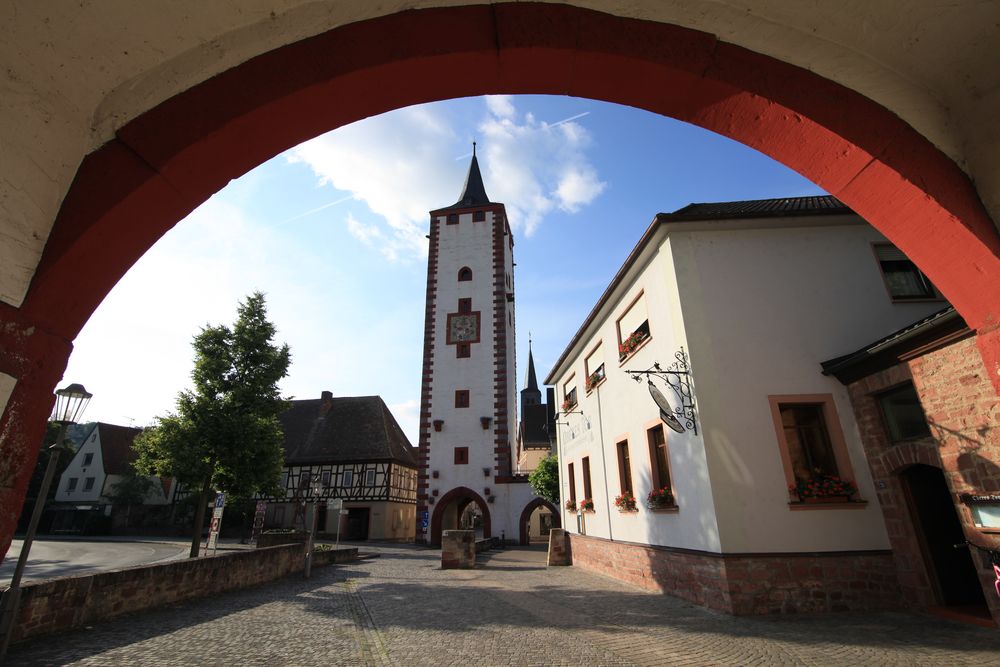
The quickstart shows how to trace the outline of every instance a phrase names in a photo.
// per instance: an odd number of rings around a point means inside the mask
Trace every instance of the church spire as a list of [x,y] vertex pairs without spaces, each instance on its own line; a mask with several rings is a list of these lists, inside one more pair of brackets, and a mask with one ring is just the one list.
[[486,193],[476,155],[476,143],[473,141],[473,153],[467,177],[461,198],[450,208],[463,208],[486,205],[491,203]]
[[525,390],[531,390],[538,391],[538,387],[532,353],[531,346],[531,340],[529,335],[529,354],[526,379],[525,382]]

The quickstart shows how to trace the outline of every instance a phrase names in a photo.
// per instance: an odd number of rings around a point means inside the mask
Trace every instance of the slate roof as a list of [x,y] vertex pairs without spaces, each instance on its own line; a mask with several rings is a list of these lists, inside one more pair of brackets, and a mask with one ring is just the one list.
[[532,352],[529,342],[529,353],[525,385],[524,389],[529,390],[538,391],[538,386]]
[[872,373],[900,362],[900,355],[922,346],[944,339],[952,335],[971,335],[971,331],[953,306],[950,305],[853,352],[821,363],[823,375],[833,375],[846,384]]
[[319,399],[293,400],[289,409],[279,416],[285,435],[285,465],[299,465],[367,461],[394,461],[410,467],[417,467],[414,449],[380,396],[346,397],[333,397],[327,392]]
[[832,214],[844,214],[853,212],[835,196],[825,195],[823,196],[812,196],[724,202],[692,203],[672,213],[660,213],[657,218],[665,221],[750,218]]
[[97,427],[99,434],[104,472],[108,475],[126,475],[133,472],[131,465],[137,456],[132,446],[137,435],[141,432],[140,428],[120,426],[98,422]]
[[475,153],[475,144],[473,150],[473,154],[462,195],[458,201],[449,208],[463,208],[487,205],[491,203],[486,193],[477,159]]

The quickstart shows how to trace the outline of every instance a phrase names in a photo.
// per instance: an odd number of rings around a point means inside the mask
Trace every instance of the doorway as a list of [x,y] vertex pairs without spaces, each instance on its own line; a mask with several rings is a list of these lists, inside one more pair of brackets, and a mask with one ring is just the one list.
[[900,474],[906,494],[916,534],[921,547],[931,583],[942,605],[953,607],[962,607],[981,612],[989,616],[983,591],[969,548],[955,548],[956,544],[964,543],[965,538],[952,497],[941,469],[917,463]]
[[347,525],[345,538],[349,541],[364,541],[368,539],[369,533],[369,508],[349,508],[347,516]]

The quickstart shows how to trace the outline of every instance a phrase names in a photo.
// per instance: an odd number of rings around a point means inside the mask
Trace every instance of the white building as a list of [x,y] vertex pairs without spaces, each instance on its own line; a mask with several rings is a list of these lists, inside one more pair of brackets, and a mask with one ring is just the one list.
[[525,476],[513,475],[517,421],[517,390],[515,376],[513,240],[503,204],[489,201],[474,153],[462,197],[454,205],[431,212],[423,368],[419,432],[418,541],[439,545],[442,530],[473,527],[484,536],[526,541],[530,514],[545,503],[534,495]]
[[[564,406],[559,418],[558,441],[563,500],[593,499],[593,512],[562,511],[571,536],[574,563],[732,613],[749,613],[891,606],[898,595],[886,531],[845,388],[820,372],[819,363],[942,307],[935,289],[884,237],[831,196],[691,205],[673,214],[657,216],[547,377]],[[668,370],[683,349],[687,356],[693,411],[678,415],[685,432],[676,434],[661,418],[643,375],[636,383],[625,371]],[[789,486],[807,477],[812,468],[856,482],[859,491],[846,502],[819,502],[790,492]],[[686,376],[653,375],[654,384],[680,412],[681,399],[664,382]],[[653,510],[645,505],[648,492],[667,487],[673,500]],[[629,489],[638,501],[635,511],[620,511],[613,501]]]
[[[77,449],[59,480],[54,500],[57,513],[52,525],[53,532],[81,532],[96,513],[111,516],[116,484],[135,474],[131,466],[137,455],[131,446],[141,429],[97,422],[75,427],[67,435],[74,439]],[[160,506],[170,503],[173,481],[150,476],[150,483],[141,505]]]

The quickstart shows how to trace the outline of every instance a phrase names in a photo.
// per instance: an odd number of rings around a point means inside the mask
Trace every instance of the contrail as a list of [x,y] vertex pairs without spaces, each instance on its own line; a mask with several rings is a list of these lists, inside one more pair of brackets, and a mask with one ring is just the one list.
[[309,210],[305,212],[282,221],[277,224],[285,224],[302,218],[325,209],[347,201],[353,198],[353,195],[349,195],[342,198],[316,208]]
[[554,127],[583,117],[589,115],[590,111],[586,111],[570,117],[551,124],[550,123],[549,127]]

